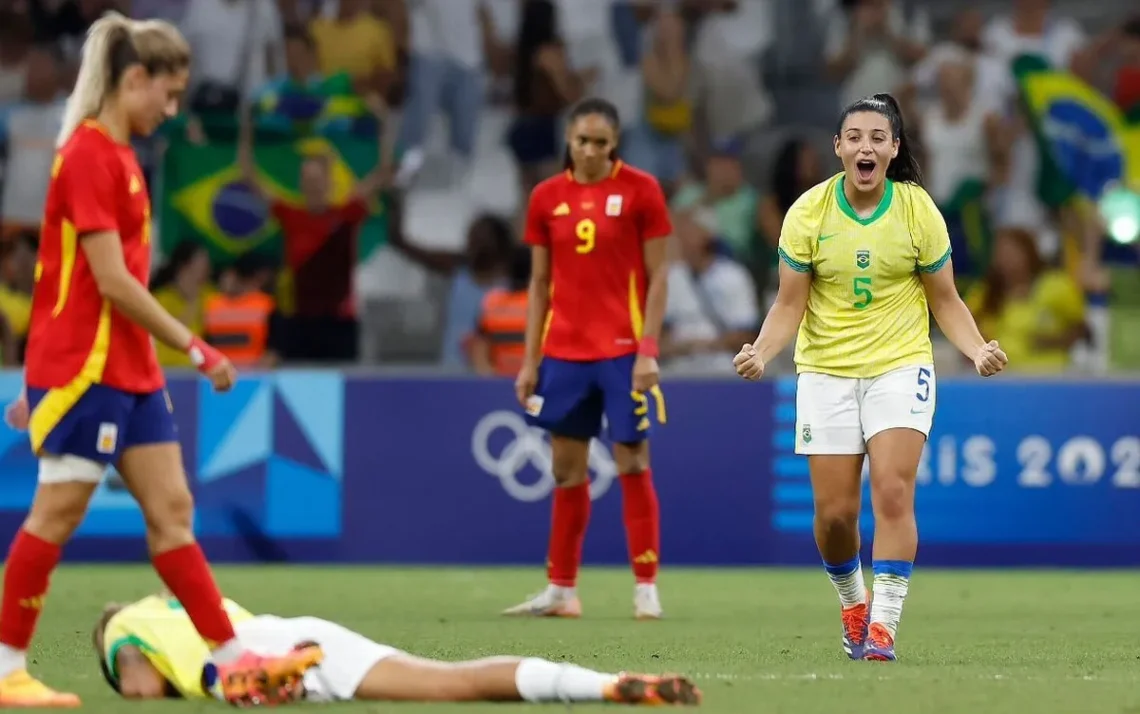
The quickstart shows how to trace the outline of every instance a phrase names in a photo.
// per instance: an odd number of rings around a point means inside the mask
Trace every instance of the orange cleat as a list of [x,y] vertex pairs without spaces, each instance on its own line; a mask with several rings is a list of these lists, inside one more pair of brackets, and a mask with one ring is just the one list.
[[25,670],[18,670],[0,680],[0,708],[28,709],[77,708],[82,704],[79,698],[76,694],[58,692],[48,687],[33,677]]
[[647,675],[622,674],[605,691],[605,701],[616,704],[648,706],[698,706],[702,699],[702,693],[691,681],[683,677],[671,675],[656,676]]
[[217,676],[220,695],[226,702],[239,706],[272,706],[304,699],[304,676],[308,670],[319,665],[323,660],[323,652],[319,646],[308,646],[296,649],[285,655],[278,657],[261,656],[247,652],[237,661],[224,665],[217,665]]

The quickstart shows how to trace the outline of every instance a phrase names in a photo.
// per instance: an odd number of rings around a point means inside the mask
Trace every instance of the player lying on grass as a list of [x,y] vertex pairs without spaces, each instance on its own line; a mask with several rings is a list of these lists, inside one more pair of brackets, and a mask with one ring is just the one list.
[[[267,682],[264,689],[289,688],[309,702],[359,700],[460,702],[465,701],[599,702],[636,705],[697,705],[702,695],[690,681],[681,677],[597,673],[568,663],[557,663],[535,658],[502,657],[455,663],[423,659],[372,641],[333,622],[312,617],[282,618],[268,615],[256,616],[228,599],[223,603],[243,643],[259,652],[286,654],[298,648],[320,648],[319,664],[306,672],[302,688],[291,682]],[[179,601],[161,593],[128,605],[108,604],[96,625],[92,638],[104,676],[114,690],[128,699],[203,698],[216,689],[216,669],[208,664],[209,651]]]

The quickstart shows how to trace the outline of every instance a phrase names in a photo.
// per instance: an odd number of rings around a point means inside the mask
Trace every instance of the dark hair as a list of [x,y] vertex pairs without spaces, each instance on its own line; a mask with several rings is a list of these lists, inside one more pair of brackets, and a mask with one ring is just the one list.
[[512,249],[510,258],[508,274],[511,290],[518,291],[526,289],[529,283],[531,270],[531,249],[527,246],[517,246]]
[[[982,315],[995,316],[999,314],[1008,299],[1009,286],[1000,266],[993,262],[982,280],[985,290],[980,311]],[[1018,227],[1009,227],[999,231],[997,238],[1007,237],[1027,256],[1031,279],[1035,280],[1045,266],[1038,250],[1035,238],[1027,229]]]
[[175,279],[180,271],[184,268],[199,254],[206,250],[202,245],[189,241],[181,241],[176,245],[167,261],[156,272],[150,286],[152,290],[158,290],[171,284]]
[[303,25],[292,24],[286,27],[284,34],[285,41],[296,40],[304,44],[310,49],[315,49],[315,42],[312,36]]
[[772,182],[772,187],[777,204],[782,214],[786,213],[801,194],[800,183],[798,172],[799,156],[807,143],[804,139],[798,137],[787,140],[779,151],[773,165]]
[[847,117],[854,113],[869,112],[878,113],[888,119],[893,137],[898,141],[898,153],[887,168],[886,176],[889,180],[900,183],[910,183],[923,186],[923,179],[921,169],[912,151],[911,143],[906,133],[902,112],[896,99],[890,93],[879,93],[855,101],[844,108],[836,128],[836,138],[840,136]]
[[[615,105],[605,99],[594,97],[589,97],[581,100],[572,107],[568,116],[568,125],[572,125],[580,118],[595,114],[603,116],[611,126],[616,135],[620,137],[621,125],[619,113]],[[573,167],[573,162],[568,144],[564,150],[563,169],[569,169]],[[611,151],[609,158],[615,161],[618,157],[618,150],[616,145]]]
[[535,73],[534,58],[540,48],[559,41],[556,8],[551,0],[526,0],[522,9],[516,46],[516,61],[514,77],[514,101],[519,108],[526,109],[531,106]]
[[1122,29],[1124,34],[1134,39],[1140,39],[1140,15],[1136,15],[1124,23]]

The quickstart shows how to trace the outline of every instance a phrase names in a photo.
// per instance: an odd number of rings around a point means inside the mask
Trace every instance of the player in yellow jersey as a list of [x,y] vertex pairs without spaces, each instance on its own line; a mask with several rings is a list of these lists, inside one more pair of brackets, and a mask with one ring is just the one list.
[[[917,547],[914,496],[916,473],[933,418],[936,395],[929,318],[930,311],[949,340],[973,361],[980,376],[992,376],[1008,361],[996,342],[984,340],[954,284],[947,227],[931,198],[922,187],[921,172],[908,144],[898,103],[886,93],[852,102],[843,112],[834,139],[834,150],[845,170],[804,193],[787,212],[779,241],[780,277],[778,295],[754,344],[745,344],[734,360],[738,374],[749,380],[760,379],[767,363],[796,336],[797,393],[796,452],[808,456],[815,510],[814,529],[817,545],[841,601],[844,649],[852,659],[894,661],[894,641]],[[875,517],[873,598],[869,604],[859,554],[861,472],[865,456],[869,458],[872,505]]]
[[[675,676],[620,675],[601,673],[566,663],[557,663],[535,658],[491,658],[471,662],[449,663],[422,659],[374,641],[332,622],[312,617],[283,618],[269,615],[257,616],[228,599],[223,603],[243,644],[259,652],[283,655],[300,647],[321,652],[320,663],[307,671],[299,688],[295,680],[282,688],[310,703],[358,700],[411,701],[457,701],[600,702],[636,705],[694,705],[700,703],[700,691],[687,679]],[[205,698],[215,687],[216,667],[208,663],[210,651],[178,601],[162,593],[128,605],[108,604],[94,629],[93,642],[105,679],[116,692],[128,699]]]

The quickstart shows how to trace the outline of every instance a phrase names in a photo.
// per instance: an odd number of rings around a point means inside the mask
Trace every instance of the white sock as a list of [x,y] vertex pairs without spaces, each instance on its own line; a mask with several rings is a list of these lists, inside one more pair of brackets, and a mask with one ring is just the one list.
[[576,587],[572,586],[569,587],[550,584],[549,589],[550,594],[560,599],[566,600],[573,599],[576,595]]
[[591,702],[604,700],[606,687],[616,680],[616,675],[596,672],[571,664],[552,662],[536,658],[529,658],[521,661],[516,669],[515,681],[520,697],[526,702]]
[[0,644],[0,678],[6,677],[15,672],[26,668],[26,652],[22,650],[18,650],[9,646]]
[[897,574],[880,573],[875,575],[873,586],[873,598],[870,618],[870,622],[880,624],[888,630],[892,638],[895,637],[899,624],[904,601],[908,593],[909,579]]
[[238,660],[245,651],[241,643],[237,638],[233,638],[213,650],[212,655],[212,660],[217,664],[227,664]]
[[858,556],[847,563],[836,565],[825,564],[825,569],[838,595],[842,607],[846,608],[866,602],[866,590],[863,572]]

